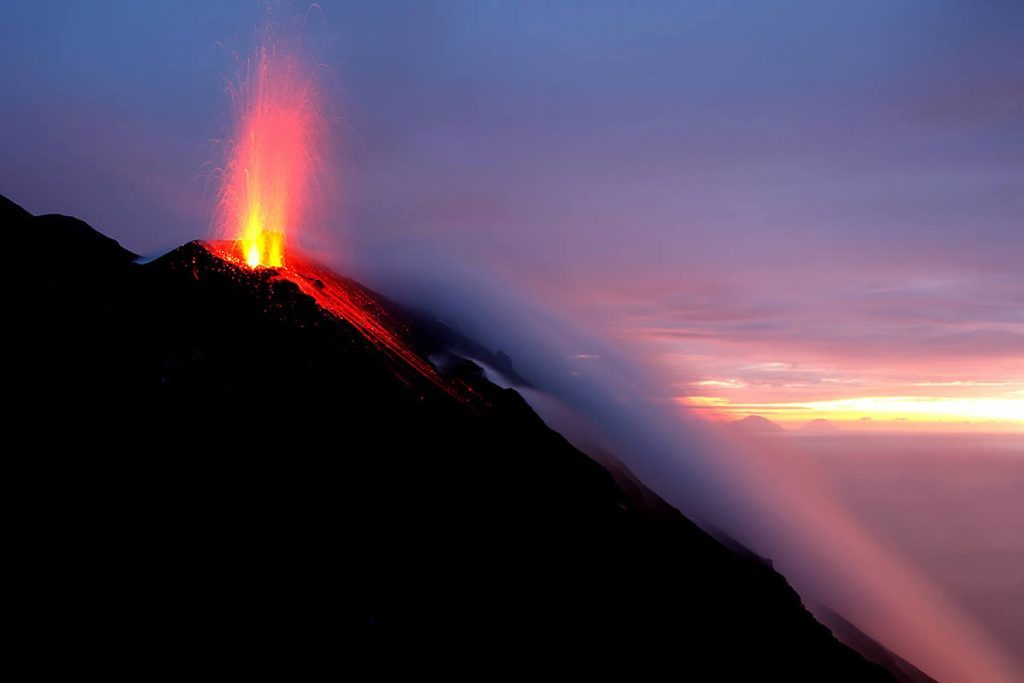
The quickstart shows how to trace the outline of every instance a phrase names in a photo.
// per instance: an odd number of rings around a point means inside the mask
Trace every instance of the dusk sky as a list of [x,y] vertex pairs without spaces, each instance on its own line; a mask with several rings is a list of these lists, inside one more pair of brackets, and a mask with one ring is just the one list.
[[[1024,430],[1024,4],[1016,0],[947,2],[643,2],[643,11],[622,12],[623,2],[325,2],[307,17],[307,42],[330,76],[343,201],[328,212],[346,263],[454,262],[508,283],[631,351],[669,378],[681,403],[715,408],[721,418],[760,414],[791,426],[822,416],[862,429],[918,428]],[[260,2],[49,2],[6,0],[0,13],[0,192],[33,212],[78,215],[137,253],[152,255],[208,234],[215,198],[210,173],[216,139],[225,135],[226,87],[264,14]]]

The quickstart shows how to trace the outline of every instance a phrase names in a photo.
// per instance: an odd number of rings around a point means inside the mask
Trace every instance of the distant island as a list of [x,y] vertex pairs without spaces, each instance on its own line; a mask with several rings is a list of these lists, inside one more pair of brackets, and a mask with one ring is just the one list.
[[733,429],[741,433],[749,435],[753,435],[776,434],[785,431],[782,426],[766,418],[759,415],[751,415],[741,419],[728,423],[729,428]]
[[805,435],[821,435],[834,434],[841,431],[836,425],[827,419],[817,418],[795,429],[787,429],[772,420],[759,415],[751,415],[728,423],[727,426],[731,429],[747,435],[755,435],[778,434],[784,432]]

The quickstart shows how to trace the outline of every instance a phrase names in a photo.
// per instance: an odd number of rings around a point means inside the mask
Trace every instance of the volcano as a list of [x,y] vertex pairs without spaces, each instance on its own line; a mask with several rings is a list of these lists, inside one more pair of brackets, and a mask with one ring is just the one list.
[[414,316],[355,282],[322,270],[297,274],[231,262],[210,245],[194,241],[146,263],[79,220],[62,216],[34,216],[2,199],[0,219],[24,263],[9,291],[17,303],[12,329],[19,349],[12,363],[13,451],[14,566],[20,630],[45,659],[83,670],[256,672],[277,664],[288,670],[355,676],[364,668],[488,676],[505,671],[647,674],[718,680],[892,681],[890,674],[840,643],[813,617],[769,562],[713,538],[637,483],[628,485],[543,423],[517,392],[490,384],[479,366],[449,351],[458,333],[421,315]]

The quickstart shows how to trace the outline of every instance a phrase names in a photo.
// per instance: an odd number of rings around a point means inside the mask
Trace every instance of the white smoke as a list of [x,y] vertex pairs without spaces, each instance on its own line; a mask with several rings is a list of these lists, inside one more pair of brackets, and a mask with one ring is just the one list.
[[400,270],[386,268],[366,269],[360,276],[399,301],[429,312],[490,349],[508,352],[517,371],[535,386],[520,392],[549,423],[584,447],[592,443],[613,454],[647,486],[710,531],[719,530],[772,562],[809,603],[827,606],[875,640],[938,680],[952,683],[978,681],[997,683],[1024,680],[1024,676],[977,625],[856,523],[824,485],[785,452],[781,441],[770,448],[740,441],[701,419],[686,414],[671,399],[671,388],[657,378],[656,369],[642,367],[613,346],[590,335],[544,307],[467,270],[456,275],[448,263],[413,270],[407,262]]

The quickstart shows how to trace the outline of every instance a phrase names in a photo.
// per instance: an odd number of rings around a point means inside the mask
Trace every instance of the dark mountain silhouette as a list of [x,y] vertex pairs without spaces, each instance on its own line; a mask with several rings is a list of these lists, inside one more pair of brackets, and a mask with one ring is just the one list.
[[776,423],[768,419],[758,415],[751,415],[728,423],[729,428],[741,433],[753,435],[778,433],[784,431],[782,427]]
[[828,608],[819,606],[818,613],[824,622],[847,643],[856,648],[874,661],[881,663],[893,674],[900,683],[937,683],[935,680],[904,659],[883,646],[840,615]]
[[343,281],[348,291],[417,358],[445,358],[438,377],[410,370],[406,362],[318,304],[312,294],[330,283],[288,281],[271,270],[238,269],[195,242],[141,266],[132,254],[73,218],[30,215],[4,199],[0,219],[21,260],[8,290],[19,306],[10,328],[17,344],[9,367],[12,443],[12,536],[7,548],[17,600],[16,631],[41,671],[60,666],[108,674],[320,672],[338,676],[399,670],[485,678],[507,671],[664,675],[696,680],[881,681],[892,677],[840,643],[804,609],[798,596],[765,560],[724,547],[635,481],[628,486],[544,424],[516,392],[491,385],[477,366],[451,353],[441,336],[354,282]]

